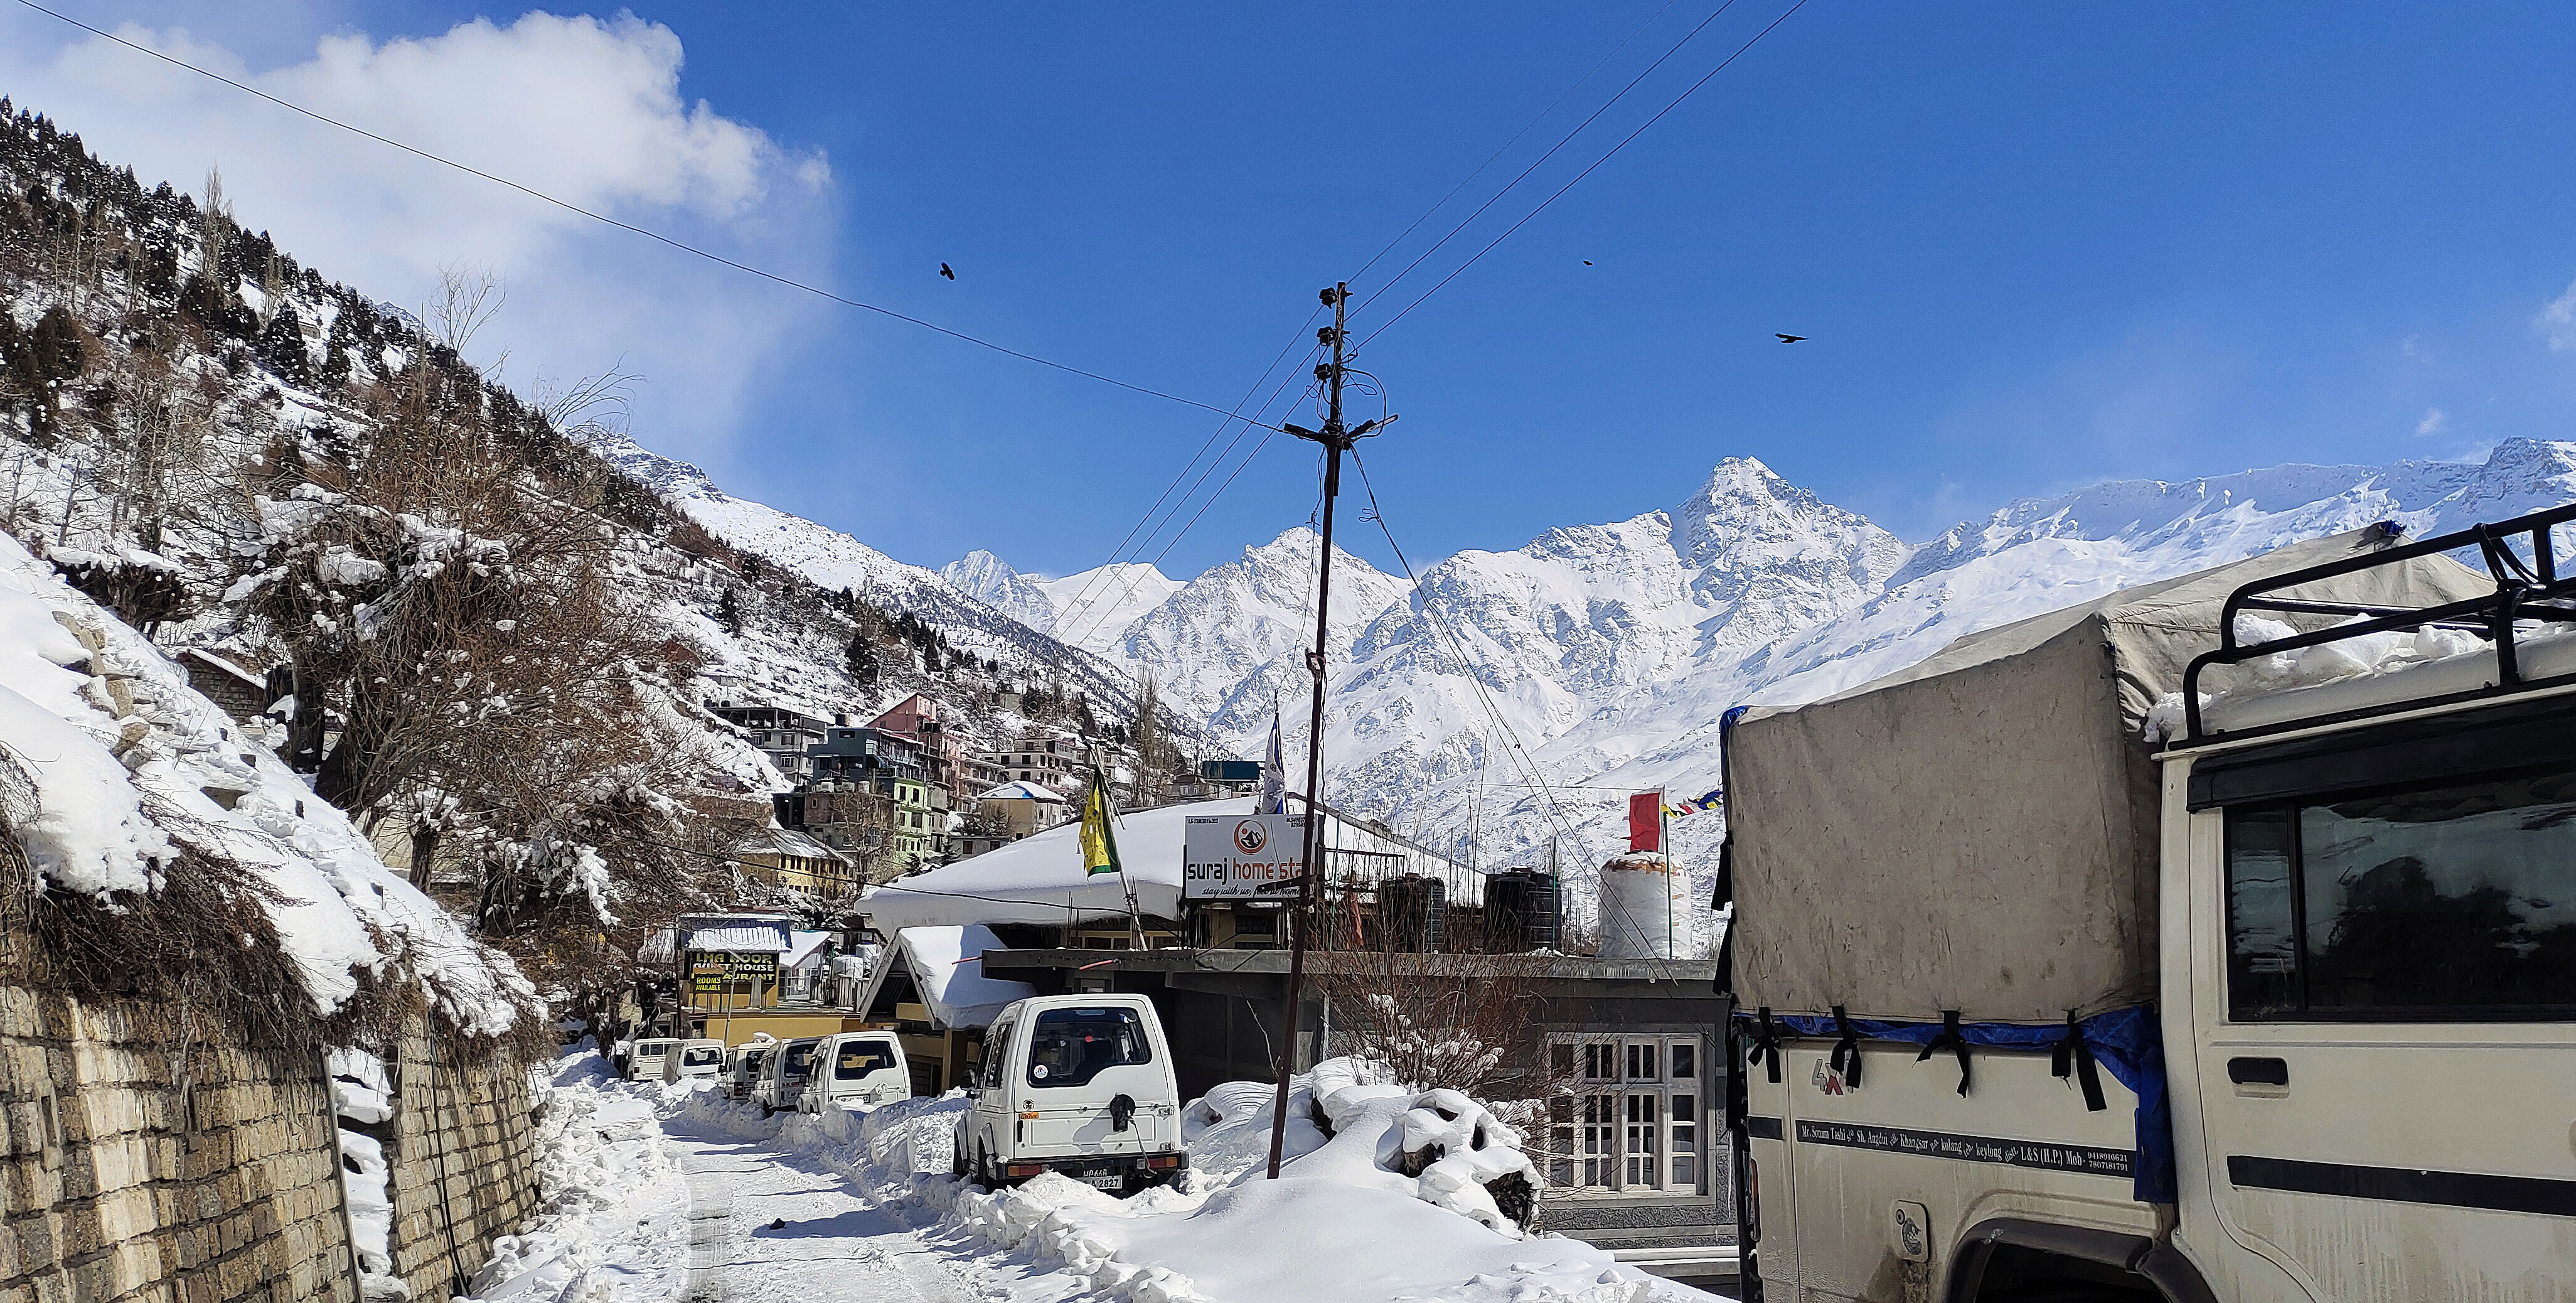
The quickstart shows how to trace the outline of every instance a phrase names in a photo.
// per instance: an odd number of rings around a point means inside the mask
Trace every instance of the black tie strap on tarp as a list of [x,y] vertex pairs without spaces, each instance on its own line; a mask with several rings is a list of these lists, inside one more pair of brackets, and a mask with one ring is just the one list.
[[1946,1047],[1954,1050],[1959,1064],[1960,1076],[1957,1093],[1964,1098],[1969,1092],[1971,1071],[1969,1045],[1961,1031],[1961,1011],[1945,1010],[1942,1015],[1942,1031],[1924,1045],[1918,1055],[1918,1063],[1928,1061],[1936,1051]]
[[1833,1005],[1831,1011],[1839,1037],[1830,1054],[1830,1067],[1841,1076],[1846,1090],[1855,1090],[1861,1085],[1862,1065],[1859,1050],[1859,1035],[1848,1018],[1845,1005]]
[[1766,1066],[1769,1083],[1778,1084],[1782,1079],[1780,1036],[1774,1024],[1772,1011],[1767,1005],[1758,1010],[1755,1028],[1748,1036],[1747,1065],[1760,1064]]
[[2052,1074],[2061,1079],[2073,1074],[2081,1090],[2088,1111],[2103,1111],[2107,1106],[2102,1090],[2093,1051],[2083,1038],[2075,1011],[2068,1010],[2065,1038],[2052,1048]]

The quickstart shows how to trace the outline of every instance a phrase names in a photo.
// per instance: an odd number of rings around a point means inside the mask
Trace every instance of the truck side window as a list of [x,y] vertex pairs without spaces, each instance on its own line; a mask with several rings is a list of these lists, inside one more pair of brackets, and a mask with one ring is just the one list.
[[1132,1007],[1062,1008],[1039,1011],[1033,1031],[1027,1082],[1035,1088],[1052,1088],[1084,1085],[1106,1068],[1151,1062],[1151,1053],[1141,1018]]
[[998,1090],[1003,1086],[1003,1064],[1007,1057],[1015,1024],[1004,1023],[989,1032],[984,1039],[980,1081],[981,1089]]
[[2235,1018],[2417,1017],[2453,1021],[2576,1018],[2576,773],[2473,779],[2394,793],[2323,797],[2293,806],[2229,811],[2230,1007]]

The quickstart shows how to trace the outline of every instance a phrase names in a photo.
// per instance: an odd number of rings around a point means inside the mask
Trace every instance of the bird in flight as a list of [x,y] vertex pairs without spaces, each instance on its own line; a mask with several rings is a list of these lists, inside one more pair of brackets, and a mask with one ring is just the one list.
[[1593,266],[1594,264],[1592,260],[1583,260],[1583,265],[1588,266]]
[[1807,337],[1803,336],[1775,332],[1777,339],[1784,344],[1791,344],[1804,341]]
[[944,278],[954,281],[956,278],[955,274],[948,264],[944,262],[940,264],[939,272]]

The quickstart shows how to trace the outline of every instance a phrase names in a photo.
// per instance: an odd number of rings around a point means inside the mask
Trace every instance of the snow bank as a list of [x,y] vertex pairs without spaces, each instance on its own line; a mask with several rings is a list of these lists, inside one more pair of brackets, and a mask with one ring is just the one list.
[[617,1080],[597,1053],[584,1051],[559,1060],[553,1080],[537,1089],[540,1205],[520,1233],[498,1237],[488,1260],[471,1275],[461,1296],[470,1303],[607,1303],[620,1297],[614,1281],[634,1278],[636,1263],[613,1269],[606,1262],[610,1245],[645,1240],[644,1265],[660,1264],[674,1277],[683,1254],[686,1200],[681,1171],[658,1126],[657,1093]]
[[506,957],[477,943],[452,916],[387,867],[351,823],[187,683],[185,672],[138,633],[62,581],[14,539],[0,534],[0,805],[29,856],[39,890],[87,895],[113,907],[117,894],[153,891],[180,848],[175,839],[243,866],[281,896],[270,917],[321,1013],[330,1014],[356,993],[361,972],[383,979],[417,977],[433,1000],[468,1032],[499,1035],[535,1005],[535,992]]
[[[1184,1129],[1194,1168],[1186,1189],[1152,1189],[1125,1201],[1051,1173],[1013,1189],[984,1192],[953,1176],[955,1126],[969,1104],[959,1092],[863,1110],[759,1117],[755,1108],[706,1091],[665,1098],[666,1108],[693,1123],[786,1150],[848,1178],[874,1203],[906,1210],[1079,1279],[1093,1298],[1130,1303],[1299,1303],[1326,1298],[1341,1303],[1676,1303],[1713,1297],[1619,1265],[1603,1249],[1557,1236],[1525,1237],[1492,1206],[1483,1182],[1526,1168],[1517,1137],[1472,1101],[1448,1091],[1416,1092],[1385,1083],[1373,1065],[1335,1059],[1292,1081],[1289,1161],[1279,1181],[1264,1180],[1272,1085],[1230,1082],[1186,1107]],[[1331,1137],[1314,1124],[1310,1105],[1320,1088]],[[1415,1176],[1403,1169],[1427,1158]]]

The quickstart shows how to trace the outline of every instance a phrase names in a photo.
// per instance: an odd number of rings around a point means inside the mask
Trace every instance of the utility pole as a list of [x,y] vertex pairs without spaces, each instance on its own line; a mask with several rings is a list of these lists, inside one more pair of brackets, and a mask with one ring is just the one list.
[[1315,641],[1307,662],[1312,684],[1304,830],[1301,839],[1301,867],[1297,903],[1289,914],[1291,958],[1283,1004],[1283,1034],[1278,1062],[1267,1176],[1275,1180],[1280,1174],[1290,1083],[1296,1051],[1303,971],[1320,868],[1323,821],[1320,786],[1328,640],[1330,566],[1340,461],[1355,442],[1394,418],[1390,415],[1347,429],[1343,423],[1342,399],[1345,368],[1347,283],[1320,291],[1323,301],[1335,310],[1334,324],[1319,331],[1319,341],[1330,346],[1331,360],[1315,370],[1327,388],[1327,416],[1321,432],[1283,423],[1286,433],[1324,446],[1327,456],[1322,503]]

